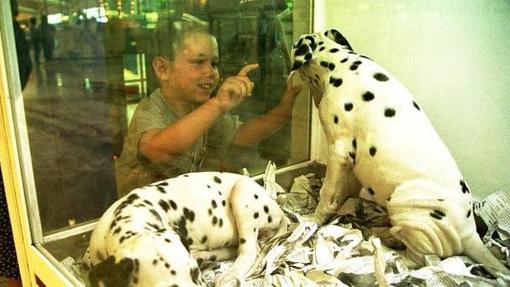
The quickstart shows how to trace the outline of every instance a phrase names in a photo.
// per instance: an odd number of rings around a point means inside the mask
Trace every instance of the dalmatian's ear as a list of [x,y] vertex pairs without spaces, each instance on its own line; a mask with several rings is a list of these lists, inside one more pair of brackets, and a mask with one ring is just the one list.
[[115,263],[115,257],[110,255],[107,259],[93,266],[89,272],[89,280],[92,287],[99,286],[128,286],[132,278],[133,273],[134,269],[134,261],[128,258],[124,258],[117,263]]
[[353,51],[352,47],[351,46],[347,40],[338,30],[334,29],[331,29],[324,32],[324,35],[328,38],[352,51]]

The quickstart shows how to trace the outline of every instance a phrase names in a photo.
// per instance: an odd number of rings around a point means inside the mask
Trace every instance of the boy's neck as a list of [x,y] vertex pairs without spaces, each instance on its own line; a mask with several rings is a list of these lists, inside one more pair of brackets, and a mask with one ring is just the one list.
[[196,105],[192,103],[184,101],[181,100],[179,96],[176,95],[169,90],[165,90],[162,86],[161,88],[161,92],[163,96],[163,97],[172,110],[173,111],[180,117],[184,116],[192,111],[196,108]]

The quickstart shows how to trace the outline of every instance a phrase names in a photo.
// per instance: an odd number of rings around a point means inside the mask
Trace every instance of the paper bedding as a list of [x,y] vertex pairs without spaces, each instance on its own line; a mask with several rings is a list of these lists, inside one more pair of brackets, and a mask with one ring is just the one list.
[[[427,256],[426,266],[419,269],[410,269],[399,253],[399,242],[393,242],[389,230],[390,225],[384,208],[363,198],[364,190],[360,193],[360,198],[351,198],[342,207],[340,215],[321,227],[305,218],[314,212],[322,182],[315,174],[302,175],[294,179],[294,183],[288,192],[275,183],[275,166],[270,164],[263,177],[265,188],[276,199],[289,218],[294,222],[292,230],[282,235],[273,238],[263,246],[259,246],[260,252],[248,278],[240,285],[244,287],[280,286],[284,287],[305,286],[438,286],[510,286],[510,278],[493,278],[480,264],[476,264],[464,256],[455,256],[442,260],[436,256]],[[474,211],[488,227],[484,242],[510,265],[510,209],[510,196],[498,191],[483,200],[475,202]],[[215,278],[231,266],[234,260],[221,262],[204,261],[200,263],[202,277],[208,286],[214,286]],[[70,257],[62,261],[63,265],[76,274],[78,278],[83,278],[83,283],[88,286],[86,270],[79,259],[75,261]],[[388,245],[398,248],[389,249]]]

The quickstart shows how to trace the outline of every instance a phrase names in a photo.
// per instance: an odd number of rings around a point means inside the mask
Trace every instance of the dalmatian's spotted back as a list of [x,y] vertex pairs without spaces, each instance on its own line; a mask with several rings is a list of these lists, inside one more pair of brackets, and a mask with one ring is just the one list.
[[242,280],[246,275],[255,261],[257,252],[257,241],[286,230],[287,221],[277,203],[269,196],[265,190],[250,178],[236,174],[212,172],[186,174],[159,182],[134,190],[113,204],[102,216],[92,234],[88,251],[91,269],[89,276],[92,286],[202,286],[197,260],[225,260],[237,257],[232,267],[218,278],[216,286],[222,286],[234,280]]
[[387,208],[392,225],[391,233],[406,245],[408,257],[421,265],[425,254],[436,254],[443,257],[464,253],[477,261],[509,274],[509,270],[492,255],[477,236],[472,209],[471,193],[453,158],[420,106],[407,89],[389,72],[368,57],[355,53],[346,39],[336,30],[329,30],[323,33],[306,34],[300,37],[293,47],[293,73],[298,73],[308,86],[318,109],[321,123],[326,135],[328,147],[328,156],[326,177],[320,193],[320,200],[313,218],[319,223],[323,223],[338,210],[348,197],[357,196],[362,187],[379,204]]

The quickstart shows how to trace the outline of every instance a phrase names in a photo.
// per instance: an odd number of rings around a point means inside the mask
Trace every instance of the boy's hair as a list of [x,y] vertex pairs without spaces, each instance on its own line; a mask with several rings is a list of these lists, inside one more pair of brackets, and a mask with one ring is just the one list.
[[206,22],[195,19],[191,19],[181,18],[178,22],[170,18],[160,18],[157,26],[153,34],[152,45],[152,57],[162,56],[173,62],[175,58],[176,52],[181,46],[187,36],[194,33],[202,33],[212,35]]

